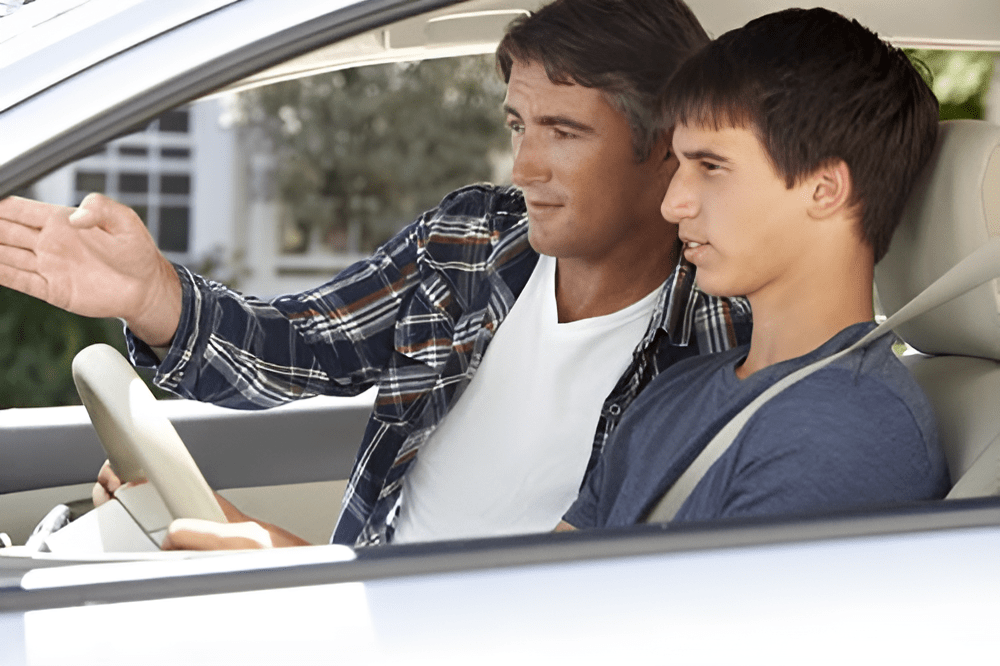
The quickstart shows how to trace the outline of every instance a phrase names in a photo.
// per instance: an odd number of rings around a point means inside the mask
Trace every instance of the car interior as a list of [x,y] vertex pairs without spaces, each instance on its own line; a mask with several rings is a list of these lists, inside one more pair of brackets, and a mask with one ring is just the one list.
[[[899,336],[916,352],[903,357],[934,404],[954,486],[949,497],[964,498],[1000,495],[1000,417],[992,402],[1000,390],[1000,280],[995,280],[900,327]],[[1000,235],[1000,127],[983,121],[944,122],[933,164],[917,186],[886,258],[875,268],[878,297],[886,314],[893,314],[947,270],[977,248]],[[276,441],[288,421],[308,422],[304,429],[318,433],[328,431],[331,409],[302,404],[273,414],[241,414],[242,430],[259,443],[241,442],[252,449],[245,457],[256,461],[258,470],[219,471],[213,463],[232,457],[225,449],[206,439],[203,426],[214,417],[186,415],[175,421],[179,434],[206,469],[204,474],[213,487],[235,490],[230,498],[252,515],[258,515],[239,492],[255,486],[290,488],[322,484],[325,501],[330,502],[329,480],[314,475],[333,473],[346,477],[368,408],[359,402],[341,409],[348,422],[341,435],[349,444],[332,453],[326,437],[287,443],[298,448],[293,455],[320,461],[308,471],[283,469],[280,455],[265,452],[267,441]],[[490,1],[465,5],[464,9],[484,9],[459,13],[450,8],[403,20],[386,28],[365,32],[249,76],[217,92],[244,89],[314,73],[357,65],[422,57],[490,52],[502,27],[523,10],[493,9]],[[60,463],[54,460],[52,467],[14,474],[25,485],[0,488],[1,493],[51,484]],[[95,447],[91,466],[65,473],[66,484],[91,480],[102,458]],[[331,513],[325,513],[320,530],[328,534],[332,528]],[[708,16],[721,11],[704,2],[697,11]],[[317,504],[309,489],[309,497],[290,512]],[[27,432],[21,437],[26,449],[35,446]],[[259,515],[282,524],[281,517]],[[541,3],[528,2],[528,10]]]
[[[897,332],[913,351],[903,358],[933,402],[953,484],[949,498],[983,497],[1000,494],[1000,422],[992,403],[1000,388],[1000,291],[997,279],[985,279],[1000,274],[995,254],[989,264],[972,271],[970,290],[899,325]],[[159,496],[168,504],[170,517],[203,515],[184,506],[203,496],[214,506],[207,486],[170,423],[159,413],[156,402],[126,361],[104,344],[81,351],[73,368],[78,387],[108,455],[122,468],[146,469],[159,493],[138,500],[122,496],[123,510],[113,501],[51,536],[46,549],[71,558],[75,548],[86,553],[131,549],[129,542],[149,551],[151,545],[140,535],[130,541],[120,531],[144,520],[143,514],[156,514],[158,522],[142,529],[157,542],[168,524]],[[933,159],[911,196],[886,258],[877,267],[876,287],[887,315],[894,315],[977,249],[1000,247],[1000,128],[982,121],[951,121],[942,123]],[[148,509],[150,501],[161,508]]]
[[[127,493],[99,514],[89,499],[97,471],[107,455],[84,405],[0,410],[0,531],[17,544],[71,516],[79,526],[48,554],[0,544],[0,664],[104,664],[109,647],[147,663],[173,663],[179,653],[190,663],[326,663],[332,654],[378,663],[492,664],[655,659],[704,664],[983,663],[994,653],[1000,594],[1000,411],[1000,280],[998,276],[898,327],[903,358],[933,404],[954,487],[946,500],[803,515],[671,524],[360,549],[326,546],[198,555],[156,551],[155,542],[172,515],[159,493]],[[491,53],[507,20],[548,0],[300,0],[200,0],[168,4],[145,0],[26,0],[24,8],[0,20],[0,128],[20,128],[0,139],[0,197],[97,150],[117,156],[115,143],[167,113],[274,82],[364,65]],[[250,515],[285,527],[315,544],[327,544],[374,397],[370,392],[354,398],[319,397],[261,411],[236,411],[184,400],[140,400],[143,419],[173,426],[209,485]],[[876,320],[907,310],[943,275],[992,247],[993,267],[976,263],[976,275],[1000,273],[1000,70],[993,77],[992,121],[942,122],[937,151],[912,195],[887,257],[876,268]],[[842,10],[902,47],[1000,52],[1000,2],[957,0],[944,9],[940,0],[816,2]],[[790,0],[687,0],[713,36],[773,9],[799,4]],[[109,514],[133,523],[117,543],[103,542]],[[14,20],[47,14],[39,30],[18,32]],[[67,60],[60,35],[71,35],[79,52]],[[96,366],[116,362],[103,351],[89,359]],[[191,469],[183,452],[174,460]]]
[[[965,498],[1000,494],[1000,415],[996,408],[996,396],[1000,394],[1000,280],[991,280],[972,291],[901,326],[897,332],[909,346],[921,353],[902,356],[934,406],[939,432],[954,486],[949,498]],[[943,273],[979,247],[1000,236],[1000,127],[981,121],[952,121],[942,123],[936,152],[927,171],[915,187],[886,257],[876,267],[876,284],[880,302],[888,315],[898,310]]]

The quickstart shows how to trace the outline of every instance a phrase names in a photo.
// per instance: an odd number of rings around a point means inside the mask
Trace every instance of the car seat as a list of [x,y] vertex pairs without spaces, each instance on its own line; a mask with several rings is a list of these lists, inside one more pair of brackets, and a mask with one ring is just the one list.
[[[1000,279],[993,280],[896,328],[899,337],[919,353],[906,355],[902,358],[933,404],[953,484],[949,498],[1000,495]],[[915,186],[886,256],[875,267],[876,292],[887,316],[894,313],[955,264],[993,238],[1000,237],[1000,127],[984,121],[963,120],[942,122],[935,153]]]

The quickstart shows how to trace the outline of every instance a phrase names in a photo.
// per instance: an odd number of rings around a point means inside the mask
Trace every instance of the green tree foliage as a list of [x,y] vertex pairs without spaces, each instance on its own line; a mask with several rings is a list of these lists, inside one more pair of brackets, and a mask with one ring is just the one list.
[[923,49],[909,49],[905,52],[915,62],[938,99],[940,106],[940,118],[944,120],[965,118],[976,119],[984,118],[984,101],[993,72],[996,54],[989,52],[929,50]]
[[[124,351],[120,322],[116,320],[91,319],[70,314],[34,298],[0,287],[0,408],[54,406],[76,404],[80,402],[71,378],[71,362],[76,353],[88,345],[100,342],[114,345]],[[34,192],[29,186],[14,194],[31,198]]]
[[[240,111],[245,125],[262,130],[270,151],[277,156],[277,193],[290,210],[296,226],[318,229],[325,244],[331,248],[369,252],[386,240],[416,214],[436,205],[443,194],[463,185],[492,178],[492,155],[510,148],[500,109],[505,88],[494,68],[492,55],[365,67],[326,74],[251,91],[241,96]],[[342,243],[344,238],[354,235],[353,248]]]
[[73,315],[35,299],[8,289],[0,288],[0,388],[0,409],[12,407],[29,407],[80,404],[71,376],[71,362],[76,353],[88,345],[99,342],[113,344],[123,349],[121,325],[117,320],[90,319]]

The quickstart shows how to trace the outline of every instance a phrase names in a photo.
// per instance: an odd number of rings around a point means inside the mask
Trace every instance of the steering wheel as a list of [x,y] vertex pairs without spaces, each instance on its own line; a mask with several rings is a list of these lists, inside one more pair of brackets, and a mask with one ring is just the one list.
[[123,482],[149,480],[161,497],[172,519],[183,518],[196,518],[226,523],[225,517],[209,486],[174,428],[161,411],[157,401],[127,360],[113,348],[104,344],[95,344],[80,351],[74,359],[72,368],[75,384],[114,471]]

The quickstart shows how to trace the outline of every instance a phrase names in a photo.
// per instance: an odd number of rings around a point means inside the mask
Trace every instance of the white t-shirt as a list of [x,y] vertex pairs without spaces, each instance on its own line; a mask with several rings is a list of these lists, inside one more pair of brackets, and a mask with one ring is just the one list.
[[492,340],[472,381],[456,404],[421,449],[403,481],[401,510],[393,541],[397,543],[548,531],[554,528],[576,497],[592,451],[597,422],[604,402],[628,366],[633,352],[645,332],[656,301],[657,290],[615,314],[559,324],[555,298],[556,259],[542,255],[526,286]]

